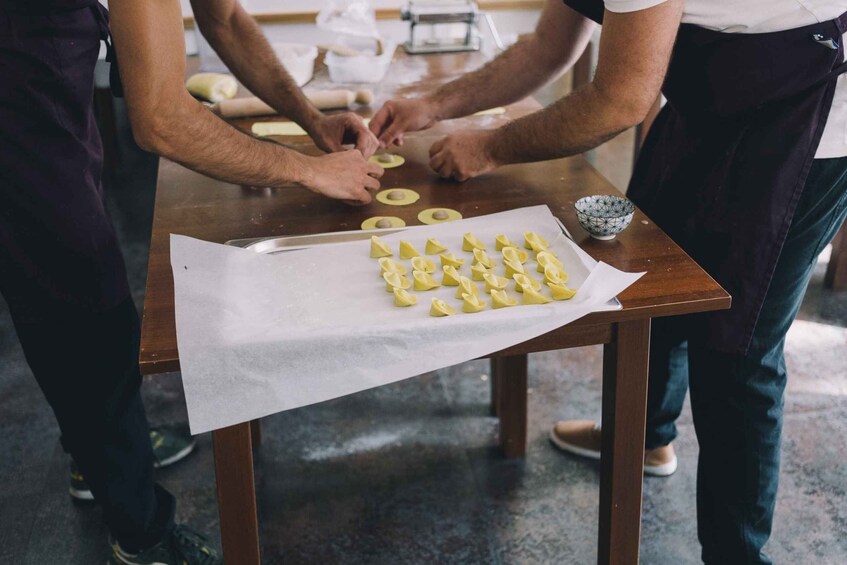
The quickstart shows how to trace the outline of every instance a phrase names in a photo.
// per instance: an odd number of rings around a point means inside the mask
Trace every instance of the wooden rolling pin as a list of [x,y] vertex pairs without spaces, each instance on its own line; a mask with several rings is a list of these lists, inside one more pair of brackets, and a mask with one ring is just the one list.
[[[351,90],[332,90],[307,93],[307,97],[314,106],[321,110],[344,108],[351,108],[355,103],[365,105],[372,103],[374,98],[373,91],[367,90],[349,91]],[[278,113],[258,97],[226,99],[216,103],[211,107],[214,112],[225,118],[238,118],[263,115],[270,115]]]

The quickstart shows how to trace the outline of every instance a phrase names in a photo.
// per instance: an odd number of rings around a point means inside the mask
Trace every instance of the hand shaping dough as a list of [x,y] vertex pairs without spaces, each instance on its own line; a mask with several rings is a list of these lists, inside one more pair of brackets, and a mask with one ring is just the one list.
[[465,293],[461,297],[463,301],[462,311],[466,313],[474,313],[478,312],[482,310],[486,307],[486,302],[479,299],[478,295],[474,295]]
[[576,290],[569,288],[563,284],[556,284],[548,281],[547,285],[551,290],[552,296],[554,300],[568,300],[572,298],[576,294]]
[[492,290],[491,294],[492,298],[492,307],[495,309],[511,306],[517,305],[518,301],[514,298],[510,297],[504,290]]
[[416,296],[410,293],[405,290],[399,288],[395,288],[393,292],[394,292],[394,305],[400,307],[404,307],[411,306],[417,304],[418,300]]
[[411,204],[419,200],[420,196],[416,191],[404,188],[393,188],[381,191],[376,194],[376,200],[384,204],[395,206],[402,206]]
[[260,137],[271,136],[305,136],[309,134],[300,126],[293,122],[286,122],[277,121],[273,122],[257,122],[252,125],[251,130],[253,134]]
[[445,208],[431,208],[421,211],[418,215],[418,220],[425,224],[433,224],[462,219],[462,215],[456,210]]
[[377,164],[386,169],[398,167],[405,163],[405,159],[401,155],[385,154],[377,154],[368,158],[369,162]]
[[441,317],[448,316],[456,314],[456,311],[449,305],[444,301],[433,297],[430,312],[430,316],[437,317]]
[[433,275],[420,271],[413,271],[414,285],[414,289],[418,291],[424,291],[433,289],[442,286],[431,276]]
[[435,238],[429,238],[426,243],[425,250],[426,255],[431,255],[440,254],[446,252],[447,248],[443,245]]
[[361,230],[367,230],[389,228],[397,228],[407,226],[404,220],[398,217],[390,216],[374,216],[363,221],[361,225]]
[[414,257],[418,257],[421,255],[414,247],[409,241],[401,240],[399,248],[399,255],[401,259],[410,259]]
[[371,236],[370,257],[373,258],[382,258],[391,256],[392,252],[388,244],[376,236]]

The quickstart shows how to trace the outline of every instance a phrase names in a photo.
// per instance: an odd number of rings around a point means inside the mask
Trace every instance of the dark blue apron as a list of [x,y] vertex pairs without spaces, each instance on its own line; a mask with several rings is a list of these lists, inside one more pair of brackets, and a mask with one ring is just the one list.
[[105,11],[93,0],[49,0],[44,2],[0,0],[0,181],[0,291],[17,314],[35,319],[43,312],[66,308],[109,309],[128,297],[128,285],[122,256],[105,206],[101,183],[102,149],[93,109],[94,68],[102,39],[108,36]]
[[[681,24],[662,91],[668,101],[652,126],[637,161],[627,195],[733,296],[732,309],[700,316],[692,331],[702,332],[709,346],[725,352],[746,352],[789,227],[830,112],[838,75],[846,71],[841,38],[847,27],[847,13],[836,19],[790,30],[757,34],[720,33],[688,24]],[[564,0],[568,6],[602,24],[603,6],[602,0]]]

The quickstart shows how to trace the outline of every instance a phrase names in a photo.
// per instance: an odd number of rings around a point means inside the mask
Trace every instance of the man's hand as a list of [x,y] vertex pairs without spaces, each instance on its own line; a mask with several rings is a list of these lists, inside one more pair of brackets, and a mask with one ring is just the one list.
[[426,129],[432,127],[438,120],[435,105],[425,98],[404,100],[393,100],[386,102],[383,106],[371,120],[369,125],[370,129],[379,139],[380,147],[387,147],[393,144],[402,145],[404,133]]
[[374,154],[379,145],[378,141],[365,124],[361,117],[351,112],[326,116],[322,116],[314,121],[311,125],[310,135],[318,147],[327,152],[333,152],[344,151],[343,144],[354,144],[356,149],[366,158]]
[[357,150],[353,150],[331,153],[318,157],[303,157],[307,160],[301,184],[313,191],[330,198],[343,200],[350,204],[368,204],[372,199],[370,191],[377,191],[380,187],[379,178],[383,175],[384,169],[378,165],[371,163]]
[[490,171],[499,166],[492,156],[490,151],[491,141],[496,130],[465,132],[450,135],[432,145],[430,149],[430,167],[443,178],[450,178],[461,182]]

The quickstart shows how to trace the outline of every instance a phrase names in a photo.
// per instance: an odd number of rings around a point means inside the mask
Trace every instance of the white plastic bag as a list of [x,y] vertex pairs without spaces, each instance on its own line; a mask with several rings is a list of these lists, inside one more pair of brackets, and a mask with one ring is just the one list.
[[316,22],[319,28],[343,35],[372,38],[379,37],[374,10],[367,0],[331,0],[318,14]]

